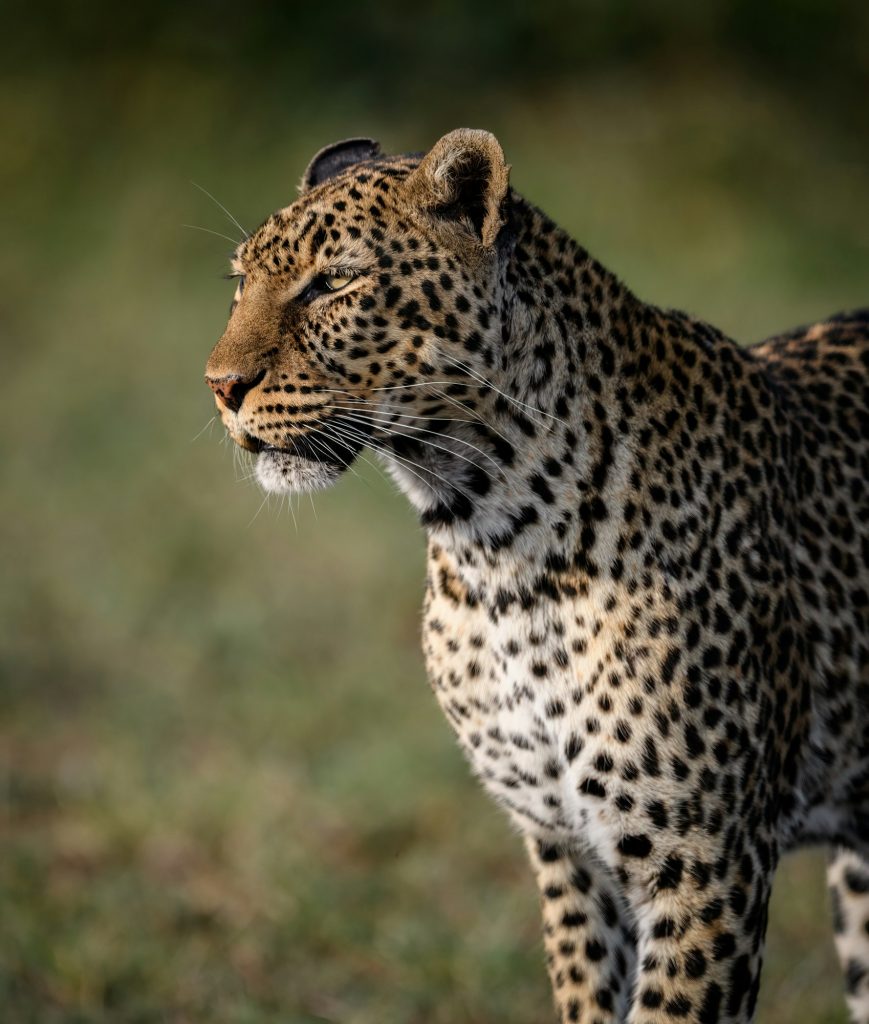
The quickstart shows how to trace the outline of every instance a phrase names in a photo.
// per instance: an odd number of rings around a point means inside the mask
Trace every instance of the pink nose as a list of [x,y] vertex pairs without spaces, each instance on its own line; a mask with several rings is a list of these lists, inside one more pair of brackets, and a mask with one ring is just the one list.
[[231,374],[220,377],[205,376],[207,383],[224,406],[231,411],[236,412],[240,408],[246,394],[264,378],[265,370],[251,377],[243,377],[238,374]]

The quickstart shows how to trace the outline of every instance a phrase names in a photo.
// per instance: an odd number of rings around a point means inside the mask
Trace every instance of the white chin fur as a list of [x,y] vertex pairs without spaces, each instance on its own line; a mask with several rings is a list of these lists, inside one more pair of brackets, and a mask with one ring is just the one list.
[[326,488],[334,484],[341,474],[341,467],[317,462],[289,453],[277,451],[263,451],[256,457],[255,474],[260,486],[266,491],[272,493],[287,493],[308,492]]

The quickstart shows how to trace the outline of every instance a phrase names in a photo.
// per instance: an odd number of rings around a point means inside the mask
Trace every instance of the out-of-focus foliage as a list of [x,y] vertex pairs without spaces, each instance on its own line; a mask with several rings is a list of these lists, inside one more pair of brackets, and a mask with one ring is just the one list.
[[460,97],[466,87],[488,90],[547,84],[634,62],[663,70],[668,64],[722,59],[822,99],[838,93],[849,113],[865,116],[865,105],[848,100],[848,90],[866,86],[869,74],[866,34],[869,24],[866,6],[854,0],[709,0],[701,5],[669,0],[650,5],[643,0],[542,0],[533,4],[500,0],[421,2],[411,9],[401,0],[383,0],[375,5],[339,3],[325,11],[316,4],[253,3],[243,8],[230,0],[200,0],[179,4],[166,1],[119,6],[103,0],[83,5],[55,1],[21,10],[15,33],[6,36],[11,58],[23,70],[111,59],[136,62],[180,59],[211,68],[221,82],[244,91],[244,81],[254,72],[280,94],[283,86],[315,83],[324,89],[326,106],[334,94],[359,89],[392,107],[407,102],[407,87],[433,111],[447,96]]
[[[649,300],[688,308],[745,341],[869,301],[869,7],[845,1],[534,3],[229,4],[22,4],[4,19],[0,132],[3,480],[0,508],[0,1019],[17,1022],[142,1021],[520,1024],[545,1019],[549,996],[541,961],[535,893],[516,838],[471,780],[426,687],[417,641],[424,540],[408,508],[369,464],[312,503],[266,504],[223,444],[202,379],[204,358],[221,331],[231,292],[222,273],[234,226],[190,180],[211,191],[248,228],[288,200],[311,152],[341,135],[373,133],[392,151],[422,149],[456,125],[489,126],[503,140],[517,185]],[[786,864],[776,888],[761,1023],[821,1024],[845,1019],[827,925],[820,859],[808,854]]]

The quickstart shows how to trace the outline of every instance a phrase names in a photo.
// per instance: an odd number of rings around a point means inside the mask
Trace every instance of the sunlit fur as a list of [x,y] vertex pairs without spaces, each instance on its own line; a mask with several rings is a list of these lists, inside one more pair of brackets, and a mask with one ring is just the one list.
[[[473,769],[524,838],[542,897],[547,960],[560,1019],[595,1024],[747,1024],[755,1013],[771,884],[780,854],[808,842],[839,848],[830,869],[853,1019],[869,1024],[869,945],[866,941],[869,835],[869,312],[841,315],[745,349],[704,322],[642,302],[557,226],[508,187],[508,170],[499,143],[486,132],[462,130],[445,135],[423,158],[384,157],[370,139],[329,146],[311,161],[298,201],[273,216],[238,248],[233,266],[244,282],[206,371],[225,426],[240,446],[257,453],[256,477],[268,491],[312,490],[332,483],[366,449],[377,454],[416,509],[429,539],[423,644],[431,686]],[[329,292],[329,274],[342,276],[341,290]]]

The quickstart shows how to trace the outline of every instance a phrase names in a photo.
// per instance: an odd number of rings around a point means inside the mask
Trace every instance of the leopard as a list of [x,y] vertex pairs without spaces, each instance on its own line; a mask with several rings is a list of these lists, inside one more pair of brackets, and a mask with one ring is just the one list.
[[377,459],[412,504],[428,543],[421,645],[431,687],[475,775],[507,814],[525,847],[539,888],[545,957],[559,1021],[587,1024],[745,1024],[755,1019],[772,883],[781,855],[806,844],[826,847],[835,936],[853,1022],[869,1024],[869,309],[837,315],[752,345],[740,344],[699,318],[644,302],[513,186],[501,144],[489,131],[458,128],[421,154],[386,155],[375,140],[355,137],[326,147],[310,160],[295,199],[237,245],[231,260],[236,286],[226,330],[207,360],[206,377],[228,436],[255,459],[254,475],[266,493],[312,492],[333,485],[365,451]]

